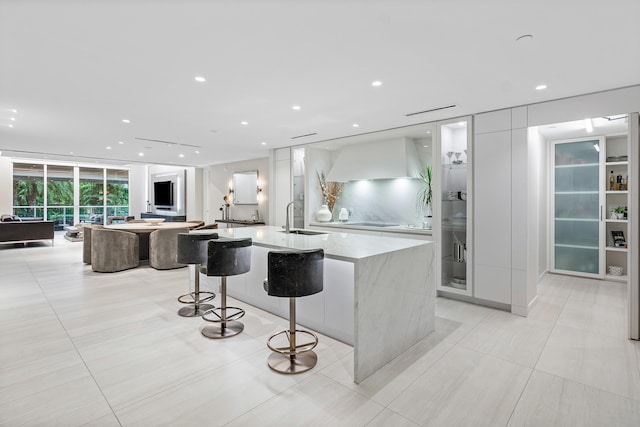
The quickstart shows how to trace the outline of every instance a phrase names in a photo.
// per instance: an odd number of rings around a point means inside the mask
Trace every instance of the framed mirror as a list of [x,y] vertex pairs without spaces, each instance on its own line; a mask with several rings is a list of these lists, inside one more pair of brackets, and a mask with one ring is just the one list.
[[239,172],[233,174],[233,202],[235,205],[258,204],[258,170],[253,171]]

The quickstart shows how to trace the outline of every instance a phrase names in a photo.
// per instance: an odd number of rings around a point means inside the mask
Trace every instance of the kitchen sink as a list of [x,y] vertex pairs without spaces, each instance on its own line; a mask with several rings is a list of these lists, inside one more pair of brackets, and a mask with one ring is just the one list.
[[[293,229],[295,230],[290,230],[289,234],[306,235],[318,235],[327,234],[326,232],[316,231],[305,230],[299,229]],[[279,232],[285,233],[287,232],[283,230]]]

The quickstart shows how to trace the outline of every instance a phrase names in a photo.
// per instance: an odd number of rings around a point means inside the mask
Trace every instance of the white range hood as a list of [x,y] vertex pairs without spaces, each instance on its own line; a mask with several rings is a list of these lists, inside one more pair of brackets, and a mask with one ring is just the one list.
[[346,146],[342,148],[332,168],[326,177],[327,181],[345,182],[354,180],[399,178],[404,177],[418,177],[421,167],[414,141],[409,138],[396,138],[398,139],[371,142]]

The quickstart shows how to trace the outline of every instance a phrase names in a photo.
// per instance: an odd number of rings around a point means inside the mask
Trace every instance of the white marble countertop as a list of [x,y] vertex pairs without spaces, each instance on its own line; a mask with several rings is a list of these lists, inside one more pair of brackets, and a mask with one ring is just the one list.
[[410,239],[362,235],[338,232],[327,232],[326,234],[308,235],[286,234],[282,228],[273,226],[261,226],[257,227],[248,227],[212,230],[196,230],[191,233],[216,233],[220,236],[241,238],[246,237],[252,238],[254,245],[279,249],[308,249],[323,248],[326,257],[341,260],[354,262],[361,259],[414,247],[430,244],[432,242]]
[[346,229],[350,228],[355,229],[376,231],[383,232],[404,233],[409,234],[432,235],[432,230],[419,228],[407,225],[382,226],[370,225],[364,225],[356,223],[342,222],[334,222],[310,222],[309,226],[340,228]]

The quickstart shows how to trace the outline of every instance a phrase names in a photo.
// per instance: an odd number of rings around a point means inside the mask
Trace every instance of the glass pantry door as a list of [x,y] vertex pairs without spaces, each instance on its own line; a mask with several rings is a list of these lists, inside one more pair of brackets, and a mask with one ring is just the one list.
[[554,272],[591,277],[603,277],[604,254],[602,250],[604,238],[604,233],[602,211],[604,191],[601,168],[604,144],[604,138],[594,137],[553,142],[553,164],[551,176],[553,198],[551,203],[553,219],[551,223],[552,239],[552,271]]

